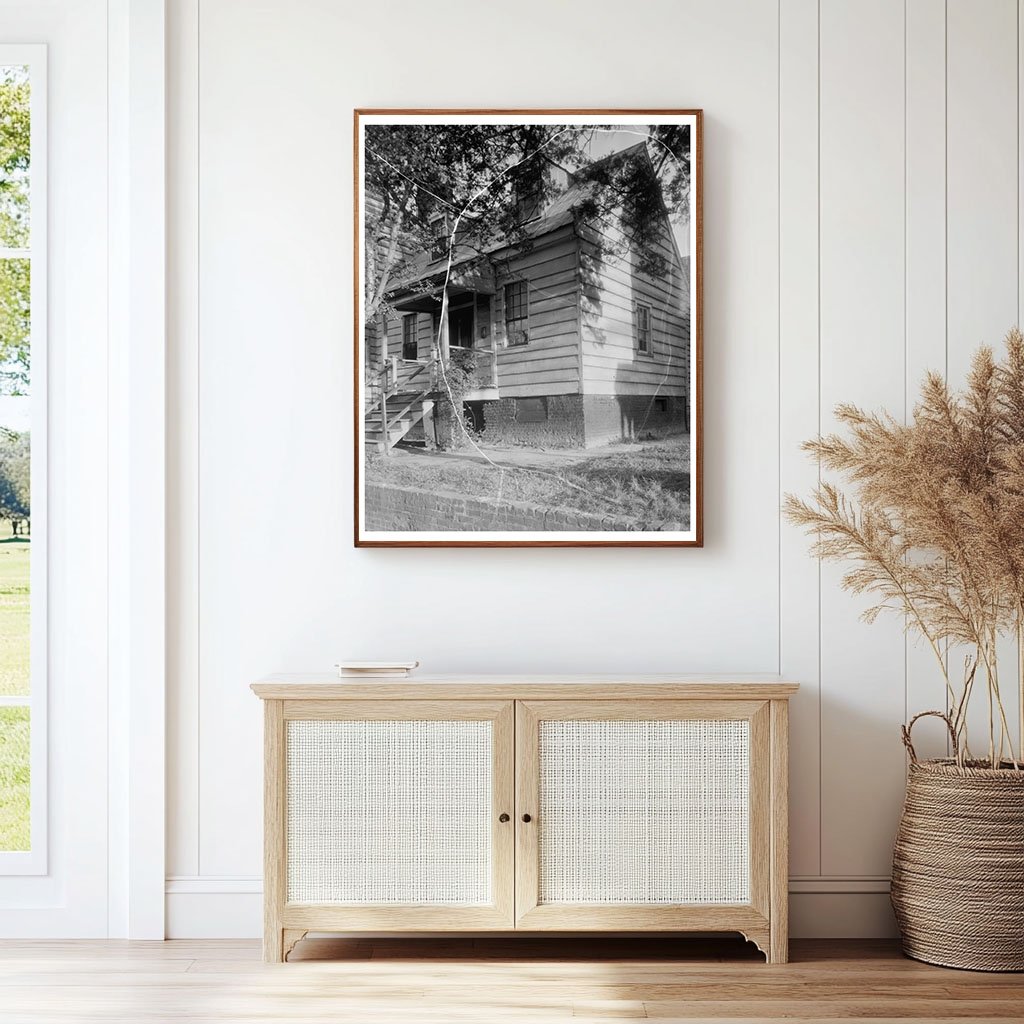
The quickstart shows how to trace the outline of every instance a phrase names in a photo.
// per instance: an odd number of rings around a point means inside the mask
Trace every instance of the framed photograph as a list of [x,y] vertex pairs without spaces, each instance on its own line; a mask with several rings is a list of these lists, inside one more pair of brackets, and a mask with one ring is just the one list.
[[702,542],[701,293],[702,116],[699,110],[361,110],[355,112],[355,546],[701,546]]

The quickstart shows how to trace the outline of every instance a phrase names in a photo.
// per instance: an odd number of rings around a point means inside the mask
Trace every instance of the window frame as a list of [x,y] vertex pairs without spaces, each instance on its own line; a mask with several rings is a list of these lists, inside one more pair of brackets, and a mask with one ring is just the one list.
[[0,697],[0,707],[20,706],[29,708],[30,765],[30,847],[28,851],[0,851],[0,876],[46,875],[48,868],[48,816],[47,789],[48,729],[47,720],[48,673],[47,568],[47,450],[47,200],[47,48],[45,44],[0,44],[0,66],[27,65],[30,88],[30,192],[29,203],[30,235],[27,249],[0,248],[0,258],[28,258],[30,266],[30,342],[31,358],[30,421],[31,443],[30,455],[31,521],[30,577],[30,668],[28,696]]
[[[418,361],[418,314],[414,313],[403,314],[402,321],[402,335],[401,339],[402,351],[402,361],[413,362]],[[406,354],[406,347],[408,343],[415,347],[415,354],[411,357]],[[406,338],[407,326],[411,326],[411,338]]]
[[[517,278],[504,283],[502,291],[502,321],[504,326],[506,342],[508,347],[523,347],[530,344],[530,326],[529,322],[530,310],[530,297],[529,278]],[[514,318],[509,317],[509,289],[522,286],[522,316]],[[525,335],[525,341],[513,342],[510,324],[522,324],[522,328],[515,328],[523,331]]]
[[[650,304],[634,300],[633,309],[633,319],[634,349],[637,354],[645,358],[653,358],[653,308]],[[642,309],[646,315],[646,327],[647,343],[645,349],[641,344],[641,333],[639,313]]]

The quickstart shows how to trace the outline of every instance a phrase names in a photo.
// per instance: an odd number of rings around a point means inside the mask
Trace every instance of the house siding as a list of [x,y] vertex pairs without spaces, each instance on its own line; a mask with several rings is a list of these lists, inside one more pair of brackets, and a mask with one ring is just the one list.
[[[666,224],[658,250],[669,264],[665,277],[657,278],[638,270],[638,256],[632,250],[621,256],[601,258],[600,248],[621,244],[623,236],[615,226],[601,232],[594,228],[586,228],[580,246],[580,315],[582,358],[582,387],[584,394],[616,396],[669,396],[683,398],[688,397],[690,366],[690,325],[688,309],[688,260],[679,261]],[[637,353],[632,312],[637,301],[651,307],[652,346],[650,356]]]
[[498,387],[503,398],[567,394],[578,394],[581,390],[579,370],[579,327],[577,297],[578,265],[578,241],[569,225],[535,240],[530,252],[507,258],[507,269],[498,275],[498,285],[493,308],[493,328],[500,342],[504,345],[504,285],[513,280],[527,280],[529,295],[529,343],[523,346],[498,347]]

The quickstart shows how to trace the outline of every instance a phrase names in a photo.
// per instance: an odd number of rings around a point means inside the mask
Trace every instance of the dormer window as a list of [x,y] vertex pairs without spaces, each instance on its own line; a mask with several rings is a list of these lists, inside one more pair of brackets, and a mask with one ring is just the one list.
[[524,224],[536,218],[540,212],[540,200],[539,189],[535,188],[527,191],[517,191],[516,202],[516,224]]
[[429,228],[431,236],[431,258],[436,259],[443,259],[448,257],[450,242],[450,227],[447,213],[441,212],[432,216],[429,222]]

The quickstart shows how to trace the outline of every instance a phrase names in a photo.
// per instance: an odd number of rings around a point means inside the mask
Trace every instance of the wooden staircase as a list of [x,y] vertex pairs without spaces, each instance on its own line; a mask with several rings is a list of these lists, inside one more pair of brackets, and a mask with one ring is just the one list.
[[385,408],[387,420],[386,430],[382,421],[381,404],[379,400],[371,404],[364,413],[364,424],[365,444],[368,451],[384,452],[386,443],[387,448],[392,448],[407,435],[412,428],[421,422],[433,404],[430,390],[421,391],[397,391],[387,396]]
[[[368,390],[364,414],[364,432],[366,451],[371,452],[382,452],[393,447],[409,433],[433,407],[432,367],[430,363],[397,363],[396,375],[388,384],[386,368],[383,368],[377,383]],[[386,387],[383,403],[387,421],[386,426],[382,421],[382,387]]]

